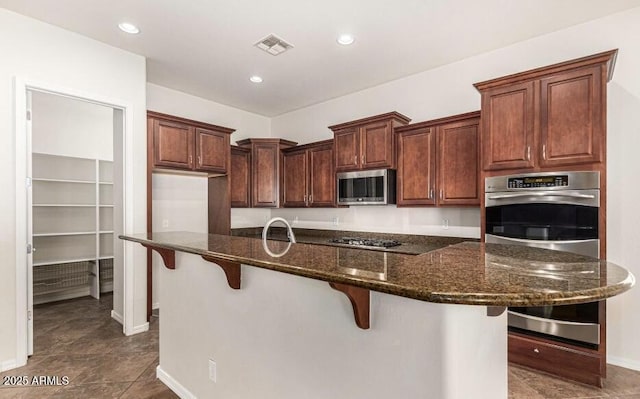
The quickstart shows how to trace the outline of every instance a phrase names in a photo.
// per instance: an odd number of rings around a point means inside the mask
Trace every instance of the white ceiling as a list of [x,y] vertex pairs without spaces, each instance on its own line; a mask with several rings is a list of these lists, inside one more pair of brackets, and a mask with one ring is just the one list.
[[[263,115],[273,116],[357,91],[573,25],[640,5],[640,0],[283,0],[268,1],[250,0],[103,0],[0,0],[0,6],[64,28],[147,57],[147,81]],[[293,49],[274,57],[252,46],[272,32],[294,45]],[[116,24],[123,21],[135,23],[142,31],[134,36],[119,31]],[[354,34],[357,41],[346,48],[335,43],[337,36],[345,31]],[[248,78],[256,73],[265,79],[261,84],[251,83]]]

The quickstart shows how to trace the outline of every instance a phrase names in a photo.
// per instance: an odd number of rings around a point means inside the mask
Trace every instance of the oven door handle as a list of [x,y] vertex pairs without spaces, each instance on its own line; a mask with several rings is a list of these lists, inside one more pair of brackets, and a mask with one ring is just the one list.
[[590,194],[570,193],[546,192],[538,192],[534,193],[523,193],[505,194],[490,196],[487,199],[494,200],[507,199],[529,197],[566,197],[571,198],[590,199],[594,199],[595,195]]

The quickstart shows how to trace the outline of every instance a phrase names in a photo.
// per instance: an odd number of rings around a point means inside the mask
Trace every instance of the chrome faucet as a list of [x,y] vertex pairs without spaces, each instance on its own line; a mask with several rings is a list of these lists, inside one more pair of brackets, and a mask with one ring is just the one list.
[[296,243],[295,235],[294,234],[291,226],[284,218],[280,217],[275,217],[268,221],[265,225],[263,229],[262,236],[263,241],[266,241],[267,237],[268,230],[271,225],[272,224],[278,221],[284,223],[287,229],[287,238],[288,236],[290,242],[292,243]]

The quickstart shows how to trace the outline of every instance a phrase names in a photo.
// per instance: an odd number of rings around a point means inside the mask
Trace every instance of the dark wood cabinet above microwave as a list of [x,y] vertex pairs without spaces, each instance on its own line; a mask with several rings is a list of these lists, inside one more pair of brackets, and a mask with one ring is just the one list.
[[334,133],[334,147],[335,171],[339,172],[371,169],[396,168],[396,143],[393,131],[395,127],[406,125],[410,122],[409,118],[397,112],[388,113],[331,126],[329,127]]
[[152,156],[153,169],[165,169],[203,172],[221,174],[226,174],[229,168],[230,152],[230,135],[234,129],[203,123],[169,115],[148,111],[147,116],[149,133],[148,138]]

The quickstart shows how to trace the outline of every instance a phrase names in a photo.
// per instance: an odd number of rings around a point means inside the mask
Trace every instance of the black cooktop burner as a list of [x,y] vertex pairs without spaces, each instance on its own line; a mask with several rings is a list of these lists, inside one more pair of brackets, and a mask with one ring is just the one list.
[[349,245],[387,248],[401,245],[401,243],[395,240],[374,239],[370,239],[358,237],[343,237],[339,238],[334,238],[329,240],[329,242]]

